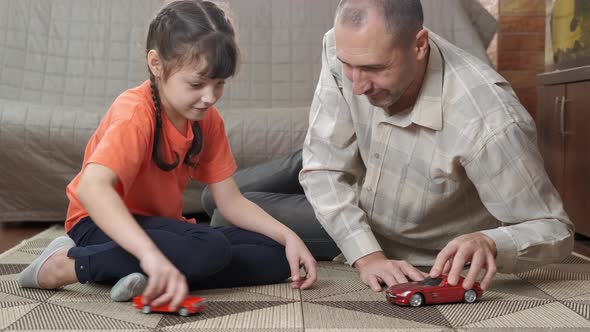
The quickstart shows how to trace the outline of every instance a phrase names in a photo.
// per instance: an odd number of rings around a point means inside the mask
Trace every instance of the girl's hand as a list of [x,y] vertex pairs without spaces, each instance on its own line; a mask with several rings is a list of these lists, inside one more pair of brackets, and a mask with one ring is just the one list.
[[161,252],[157,251],[143,255],[140,260],[140,265],[142,269],[148,276],[148,283],[143,293],[144,303],[156,306],[162,305],[168,303],[171,310],[175,312],[188,294],[188,285],[185,277]]
[[[298,289],[305,289],[310,287],[314,283],[317,278],[317,263],[301,239],[296,235],[294,234],[286,238],[285,245],[286,255],[290,266],[292,279],[291,287]],[[306,273],[304,276],[300,276],[300,267],[302,264]]]

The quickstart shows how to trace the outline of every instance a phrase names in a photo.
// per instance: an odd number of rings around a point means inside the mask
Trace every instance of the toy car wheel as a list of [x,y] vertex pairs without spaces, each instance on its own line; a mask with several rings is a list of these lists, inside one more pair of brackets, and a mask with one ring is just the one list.
[[474,290],[470,289],[472,290],[467,290],[464,294],[464,301],[467,303],[472,303],[476,301],[477,297],[477,293]]
[[152,311],[150,306],[148,305],[144,305],[142,309],[142,312],[145,314],[150,314]]
[[413,307],[418,307],[424,304],[424,298],[422,294],[418,293],[411,295],[409,302],[409,305]]
[[189,311],[188,309],[183,307],[184,308],[180,308],[179,312],[178,312],[180,316],[187,317],[189,315]]

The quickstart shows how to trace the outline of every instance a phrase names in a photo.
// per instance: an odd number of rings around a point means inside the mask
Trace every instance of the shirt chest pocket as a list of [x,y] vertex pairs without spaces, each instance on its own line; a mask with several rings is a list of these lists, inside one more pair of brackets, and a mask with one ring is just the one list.
[[437,194],[442,195],[453,192],[457,190],[461,182],[466,176],[465,171],[457,160],[450,160],[445,158],[434,159],[429,170],[429,176],[426,187],[426,191],[431,194]]
[[457,190],[462,180],[466,176],[464,170],[458,160],[435,154],[428,158],[414,157],[409,163],[406,171],[401,173],[406,173],[406,178],[402,179],[402,183],[407,182],[408,185],[426,196],[433,195],[443,195]]

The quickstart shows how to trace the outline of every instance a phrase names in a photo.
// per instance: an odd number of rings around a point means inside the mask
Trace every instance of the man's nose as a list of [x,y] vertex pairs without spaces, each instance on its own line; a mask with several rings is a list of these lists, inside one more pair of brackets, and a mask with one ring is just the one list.
[[357,69],[353,69],[352,77],[353,93],[356,95],[361,95],[365,93],[365,92],[369,90],[370,85],[364,74],[361,70]]

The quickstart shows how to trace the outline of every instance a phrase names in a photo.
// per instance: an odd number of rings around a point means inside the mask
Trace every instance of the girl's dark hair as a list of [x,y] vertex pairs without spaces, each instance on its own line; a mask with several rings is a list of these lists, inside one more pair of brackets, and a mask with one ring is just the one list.
[[[153,49],[157,51],[163,64],[163,77],[164,81],[174,70],[180,69],[184,65],[203,61],[206,65],[200,75],[215,79],[223,79],[233,76],[237,70],[239,59],[239,50],[236,42],[234,30],[230,21],[224,12],[215,4],[209,1],[193,0],[182,0],[170,3],[160,11],[150,24],[146,44],[146,54]],[[165,171],[169,171],[175,168],[179,162],[179,156],[175,152],[176,160],[168,165],[163,159],[160,147],[162,126],[161,111],[161,105],[155,77],[149,68],[150,76],[152,97],[156,111],[156,127],[154,133],[154,140],[152,158],[159,168]],[[201,151],[202,143],[202,132],[199,124],[196,120],[192,126],[194,137],[190,148],[184,158],[184,164],[194,167],[191,159]]]

